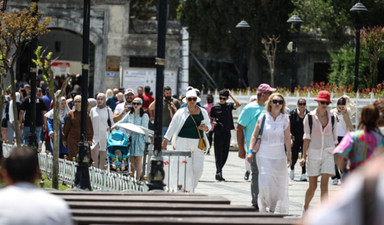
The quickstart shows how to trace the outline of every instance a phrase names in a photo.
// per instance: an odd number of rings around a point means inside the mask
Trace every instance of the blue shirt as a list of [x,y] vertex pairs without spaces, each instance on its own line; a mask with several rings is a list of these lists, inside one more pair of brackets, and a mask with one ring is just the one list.
[[252,103],[247,104],[243,109],[240,115],[237,123],[244,127],[244,132],[246,144],[246,152],[248,152],[249,144],[257,121],[260,114],[264,111],[265,107],[261,106],[256,102],[252,102]]

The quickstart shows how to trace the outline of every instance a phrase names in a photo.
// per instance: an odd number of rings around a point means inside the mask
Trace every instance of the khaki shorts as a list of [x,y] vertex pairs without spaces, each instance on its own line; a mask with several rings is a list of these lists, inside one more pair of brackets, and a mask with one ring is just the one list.
[[319,176],[322,174],[329,174],[333,176],[335,175],[335,168],[334,155],[328,152],[324,151],[322,153],[322,159],[320,160],[312,159],[308,159],[307,164],[307,176]]

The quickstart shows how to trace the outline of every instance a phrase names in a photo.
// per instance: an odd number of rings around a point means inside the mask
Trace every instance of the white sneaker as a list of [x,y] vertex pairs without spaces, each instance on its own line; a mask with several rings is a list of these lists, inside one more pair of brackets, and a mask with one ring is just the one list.
[[338,179],[336,178],[334,179],[333,180],[333,185],[338,185]]
[[290,171],[290,175],[289,175],[291,180],[294,180],[295,174],[294,175],[294,170],[292,170]]
[[300,178],[300,181],[307,181],[307,177],[306,174],[302,174]]

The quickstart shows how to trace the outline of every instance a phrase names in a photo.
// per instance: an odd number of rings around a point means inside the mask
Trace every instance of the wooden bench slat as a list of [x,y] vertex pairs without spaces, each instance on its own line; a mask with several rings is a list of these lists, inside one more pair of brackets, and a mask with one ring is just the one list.
[[50,193],[61,196],[62,195],[97,195],[95,196],[102,195],[108,195],[129,196],[160,196],[207,196],[209,195],[199,193],[195,193],[177,192],[116,192],[96,191],[65,191],[49,190]]
[[80,225],[85,224],[149,224],[184,224],[197,224],[222,225],[227,225],[231,224],[236,225],[261,224],[270,225],[286,225],[295,224],[297,221],[297,219],[286,218],[258,217],[260,218],[245,217],[241,217],[219,218],[212,219],[211,217],[138,217],[122,218],[90,217],[82,217],[74,216],[73,218],[76,223]]
[[240,210],[232,211],[224,211],[218,210],[214,211],[198,210],[190,210],[192,211],[184,210],[124,210],[120,210],[100,209],[94,210],[96,209],[72,209],[71,211],[73,216],[78,216],[85,217],[89,216],[92,217],[96,216],[115,217],[127,217],[142,216],[146,217],[169,216],[177,216],[190,217],[195,216],[218,217],[278,217],[282,217],[287,216],[283,214],[279,214],[261,213],[254,211],[244,211]]
[[166,209],[171,210],[175,209],[184,210],[193,210],[197,209],[204,210],[236,210],[255,211],[254,207],[248,206],[237,205],[217,204],[200,204],[178,203],[171,203],[173,204],[158,202],[160,203],[155,203],[147,202],[149,203],[139,202],[129,202],[131,203],[121,202],[117,203],[115,202],[86,202],[82,201],[78,202],[74,201],[68,201],[67,203],[71,209],[80,208],[85,209],[83,208],[94,209],[146,209],[144,210],[151,209]]
[[98,202],[103,201],[126,202],[159,202],[178,203],[176,202],[185,203],[189,203],[210,204],[230,204],[229,200],[221,196],[173,196],[175,195],[169,196],[119,196],[111,195],[113,196],[104,195],[100,196],[78,195],[62,195],[61,198],[69,202],[72,201],[94,201]]

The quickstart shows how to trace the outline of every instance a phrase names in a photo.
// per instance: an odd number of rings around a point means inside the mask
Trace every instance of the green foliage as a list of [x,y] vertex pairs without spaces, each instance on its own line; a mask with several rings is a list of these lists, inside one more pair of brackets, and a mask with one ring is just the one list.
[[[355,59],[355,44],[347,44],[338,50],[334,52],[330,52],[331,60],[332,63],[330,68],[331,72],[329,75],[329,82],[338,86],[347,86],[354,83]],[[368,69],[369,60],[369,56],[366,48],[362,47],[360,51],[359,66],[359,78],[358,76],[359,84],[359,89],[362,89],[369,85],[367,82],[366,76]]]

